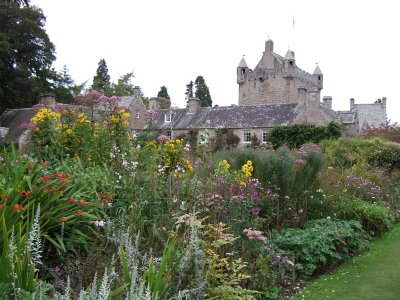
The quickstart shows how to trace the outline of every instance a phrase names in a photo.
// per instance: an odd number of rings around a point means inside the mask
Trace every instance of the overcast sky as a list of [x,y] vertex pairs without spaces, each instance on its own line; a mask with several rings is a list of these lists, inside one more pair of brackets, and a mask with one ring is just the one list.
[[55,66],[59,71],[64,64],[69,68],[70,74],[78,84],[87,80],[90,84],[96,71],[99,60],[105,58],[112,81],[116,82],[119,76],[132,71],[135,76],[133,83],[141,87],[145,96],[156,96],[161,86],[166,85],[173,102],[180,107],[185,106],[185,86],[199,75],[203,76],[209,88],[214,104],[223,105],[238,104],[238,86],[236,82],[236,68],[243,54],[250,69],[254,69],[261,57],[266,39],[271,38],[274,42],[274,52],[284,56],[288,48],[294,49],[297,66],[312,74],[317,62],[324,75],[324,88],[321,96],[332,96],[334,110],[349,110],[349,98],[355,98],[356,103],[371,103],[379,98],[388,97],[387,110],[389,120],[400,122],[400,61],[398,57],[400,50],[399,32],[400,22],[396,1],[388,0],[351,1],[347,0],[324,1],[318,0],[277,1],[259,0],[204,0],[200,1],[186,0],[107,0],[31,0],[31,4],[39,6],[47,17],[46,28],[51,40],[55,44],[57,59]]

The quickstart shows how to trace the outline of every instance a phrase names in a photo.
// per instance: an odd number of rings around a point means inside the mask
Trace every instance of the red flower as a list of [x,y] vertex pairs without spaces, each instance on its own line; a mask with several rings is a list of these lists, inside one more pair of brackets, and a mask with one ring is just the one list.
[[79,199],[79,203],[82,207],[83,206],[86,204],[86,201],[81,199],[80,201]]
[[13,206],[14,210],[19,211],[23,210],[23,206],[20,204],[16,204]]
[[62,217],[58,220],[61,222],[66,222],[67,221],[67,217],[63,216],[65,217]]
[[8,200],[8,196],[4,194],[2,194],[1,197],[4,201],[7,201]]
[[71,174],[70,173],[66,173],[63,175],[64,179],[68,179],[71,178]]
[[50,183],[49,178],[50,180],[50,175],[44,175],[46,176],[41,176],[40,179],[41,181],[46,183]]
[[64,179],[62,179],[61,184],[62,187],[65,187],[67,185],[67,181]]
[[23,196],[22,195],[28,196],[30,193],[30,191],[29,191],[21,190],[23,191],[19,191],[19,195]]
[[34,167],[30,164],[28,164],[26,167],[26,169],[30,170]]
[[43,167],[47,166],[47,162],[46,161],[42,161],[41,164]]
[[56,175],[56,177],[61,179],[63,176],[63,174],[58,171],[57,171],[55,175]]
[[75,199],[71,197],[69,200],[69,202],[73,204],[74,202],[75,204]]
[[84,215],[84,212],[81,210],[77,210],[77,213],[76,213],[78,217],[80,217]]
[[4,208],[2,207],[4,206],[0,204],[0,209]]
[[34,185],[33,184],[32,189],[36,189],[37,187],[38,186]]
[[49,191],[46,187],[44,190],[45,193],[48,193]]

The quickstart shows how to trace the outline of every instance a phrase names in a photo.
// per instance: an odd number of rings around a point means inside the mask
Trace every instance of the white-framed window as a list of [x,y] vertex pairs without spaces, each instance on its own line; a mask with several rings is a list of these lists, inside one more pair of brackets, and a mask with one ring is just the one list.
[[137,110],[135,114],[136,118],[139,118],[140,116],[140,112],[138,111]]
[[172,138],[172,130],[166,130],[166,136],[168,136],[171,140]]
[[262,134],[262,143],[267,143],[268,141],[268,131],[265,129],[263,129]]
[[244,130],[243,133],[243,143],[251,143],[251,130]]
[[166,113],[165,116],[165,122],[171,122],[172,120],[172,114],[170,113]]

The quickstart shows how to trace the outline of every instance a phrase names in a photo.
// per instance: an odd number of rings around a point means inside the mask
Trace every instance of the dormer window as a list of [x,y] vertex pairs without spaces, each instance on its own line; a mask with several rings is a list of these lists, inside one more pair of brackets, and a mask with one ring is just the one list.
[[166,113],[165,116],[165,122],[171,122],[172,120],[172,114],[170,113]]
[[140,112],[138,111],[137,110],[135,115],[137,119],[138,118],[140,117]]

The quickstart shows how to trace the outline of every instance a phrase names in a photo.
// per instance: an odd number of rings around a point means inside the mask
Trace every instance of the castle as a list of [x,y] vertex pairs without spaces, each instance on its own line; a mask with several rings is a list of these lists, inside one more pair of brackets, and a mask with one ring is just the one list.
[[[132,96],[122,97],[121,105],[128,108],[131,112],[129,123],[133,134],[149,129],[146,120],[146,110],[154,110],[159,117],[153,125],[155,129],[172,138],[178,137],[191,131],[197,133],[198,138],[206,135],[211,138],[215,136],[217,129],[222,128],[228,129],[240,138],[239,147],[243,147],[249,144],[254,136],[262,143],[268,143],[268,132],[276,125],[302,124],[325,125],[334,120],[343,125],[347,134],[355,135],[362,134],[366,127],[379,127],[386,124],[387,120],[386,111],[386,98],[379,99],[372,104],[356,104],[354,99],[350,99],[350,111],[333,111],[332,106],[332,97],[326,96],[320,101],[324,77],[318,65],[312,75],[297,66],[294,51],[288,50],[285,57],[273,52],[273,40],[267,40],[265,44],[265,50],[260,61],[254,70],[249,69],[243,57],[237,67],[237,82],[239,86],[239,94],[238,105],[206,107],[201,107],[197,98],[188,99],[187,108],[176,108],[160,109],[160,100],[152,97],[147,108],[144,104],[137,86]],[[21,124],[28,123],[35,113],[33,108],[7,110],[0,117],[0,137],[17,141],[23,142],[26,137],[26,129],[21,128]],[[48,106],[55,105],[55,100],[45,96]]]

